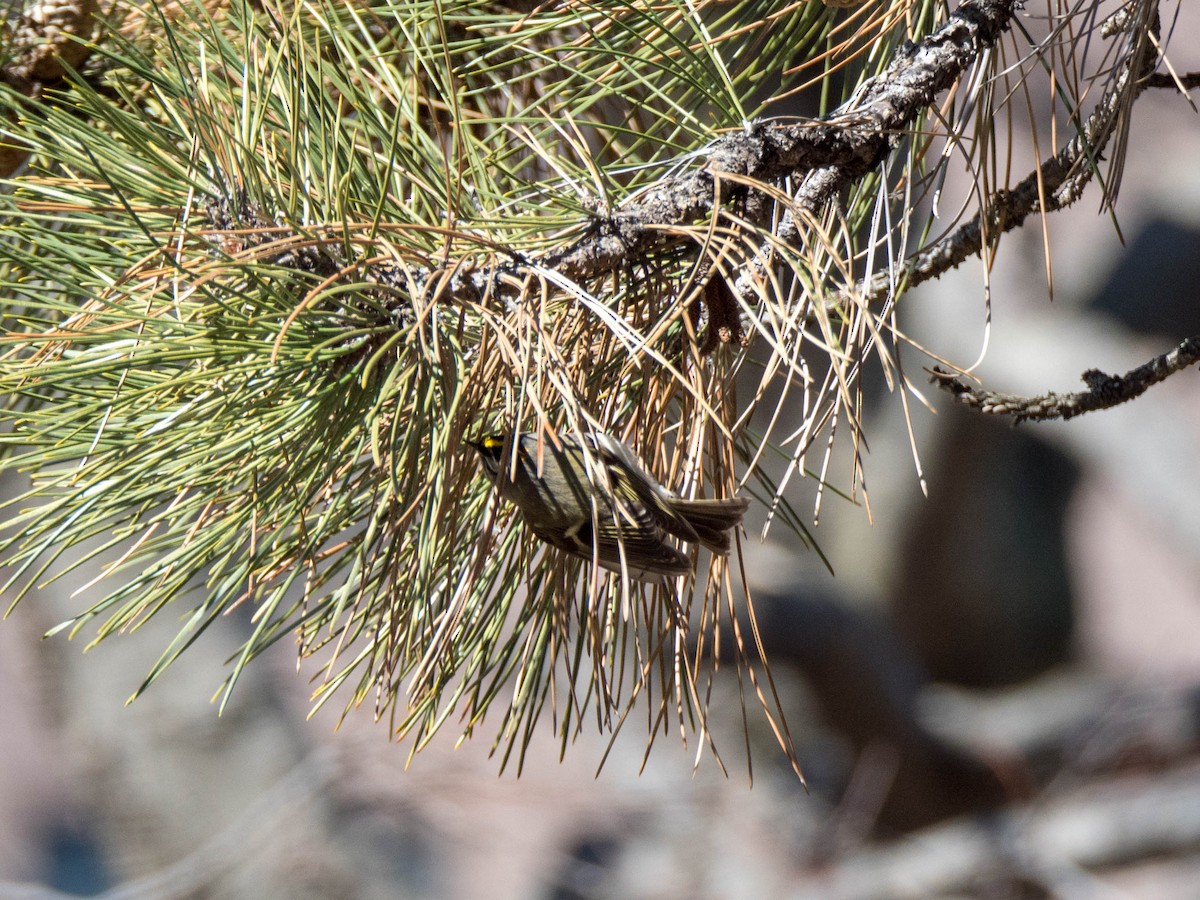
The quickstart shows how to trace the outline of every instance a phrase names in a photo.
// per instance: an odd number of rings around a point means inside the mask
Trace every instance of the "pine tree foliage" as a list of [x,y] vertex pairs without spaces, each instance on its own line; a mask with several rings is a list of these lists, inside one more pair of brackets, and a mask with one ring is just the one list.
[[[852,457],[850,495],[861,491],[860,376],[872,359],[901,394],[915,393],[901,363],[894,301],[922,272],[905,265],[979,218],[972,253],[989,252],[1006,226],[987,220],[991,194],[1011,181],[1011,122],[1054,115],[1065,134],[1086,135],[1089,108],[1114,93],[1125,116],[1158,25],[1157,3],[1137,0],[1129,26],[1101,39],[1101,4],[1050,2],[1050,18],[1014,19],[1013,3],[973,0],[954,11],[933,0],[876,0],[846,11],[808,0],[775,7],[745,0],[662,0],[628,3],[213,1],[206,3],[116,3],[101,12],[89,56],[59,84],[31,91],[10,77],[3,98],[4,143],[30,156],[0,197],[0,285],[4,467],[29,474],[29,489],[8,507],[3,549],[10,603],[99,560],[98,598],[61,628],[100,640],[163,614],[182,623],[143,688],[221,616],[245,605],[253,625],[224,685],[227,698],[247,663],[279,639],[295,640],[316,679],[315,704],[370,705],[418,749],[448,720],[465,736],[489,720],[503,759],[523,749],[544,714],[566,746],[590,718],[611,733],[642,703],[651,739],[673,726],[706,742],[705,713],[723,629],[742,650],[736,665],[768,710],[771,691],[736,608],[745,595],[738,554],[701,563],[696,576],[654,586],[628,582],[539,546],[480,476],[465,441],[514,427],[543,434],[604,431],[628,441],[663,481],[695,497],[748,492],[805,539],[805,521],[785,500],[789,480],[824,476],[836,447]],[[922,38],[974,27],[949,74],[906,107],[888,95]],[[824,165],[762,161],[775,129],[808,127],[794,109],[842,116]],[[965,163],[979,187],[954,215],[938,193],[949,170]],[[871,127],[862,104],[887,99],[903,127]],[[1082,153],[1080,177],[1099,173],[1099,153]],[[1100,178],[1114,199],[1120,154]],[[764,461],[778,455],[786,463],[776,481]]]

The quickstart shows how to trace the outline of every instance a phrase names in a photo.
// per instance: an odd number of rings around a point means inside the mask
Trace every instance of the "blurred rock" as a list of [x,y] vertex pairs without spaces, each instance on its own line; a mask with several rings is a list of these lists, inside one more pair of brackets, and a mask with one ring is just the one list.
[[1170,218],[1154,218],[1138,231],[1125,252],[1120,255],[1118,265],[1092,302],[1093,310],[1109,314],[1130,329],[1145,334],[1165,334],[1180,339],[1200,333],[1200,305],[1196,301],[1196,287],[1200,282],[1200,230]]
[[1027,678],[1069,658],[1075,613],[1063,527],[1067,508],[1079,472],[1065,455],[1033,436],[1030,429],[1021,429],[949,406],[942,412],[948,420],[941,450],[931,468],[929,502],[917,506],[902,551],[902,560],[891,598],[891,610],[899,631],[933,679],[974,686],[997,686]]

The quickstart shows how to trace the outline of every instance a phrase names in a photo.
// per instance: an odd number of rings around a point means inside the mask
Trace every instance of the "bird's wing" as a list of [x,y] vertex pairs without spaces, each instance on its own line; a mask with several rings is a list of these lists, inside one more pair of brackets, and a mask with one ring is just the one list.
[[696,542],[699,538],[688,519],[679,512],[672,501],[679,501],[678,496],[665,487],[650,475],[636,455],[627,445],[608,435],[599,435],[596,444],[604,456],[613,477],[613,489],[615,496],[637,503],[652,511],[660,526],[675,536],[690,542]]
[[627,573],[636,578],[664,575],[671,576],[685,574],[693,569],[690,560],[672,544],[655,521],[647,516],[639,522],[628,519],[619,522],[610,510],[599,510],[595,518],[585,518],[574,526],[556,534],[537,534],[542,540],[562,550],[589,560],[595,559],[597,564],[608,570]]

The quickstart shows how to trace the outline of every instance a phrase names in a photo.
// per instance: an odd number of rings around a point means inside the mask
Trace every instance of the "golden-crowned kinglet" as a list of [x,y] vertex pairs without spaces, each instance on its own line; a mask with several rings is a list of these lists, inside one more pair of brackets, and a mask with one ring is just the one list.
[[512,435],[489,436],[470,444],[479,454],[484,470],[501,496],[517,506],[527,526],[539,539],[552,546],[640,580],[685,574],[692,570],[691,561],[670,542],[668,535],[703,545],[721,556],[730,550],[729,530],[738,525],[749,505],[746,499],[692,500],[679,497],[649,475],[631,449],[617,439],[603,434],[587,439],[587,456],[576,438],[560,437],[562,447],[556,447],[549,437],[541,442],[531,433],[516,435],[515,460]]

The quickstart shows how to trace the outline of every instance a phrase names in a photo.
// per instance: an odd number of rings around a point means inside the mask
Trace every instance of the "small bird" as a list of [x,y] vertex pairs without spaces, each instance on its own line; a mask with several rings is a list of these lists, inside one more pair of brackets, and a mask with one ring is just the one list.
[[516,505],[529,529],[542,541],[565,552],[590,560],[609,570],[626,573],[632,578],[648,582],[658,576],[678,576],[692,571],[692,562],[668,539],[668,535],[705,546],[715,554],[726,555],[730,547],[729,531],[740,523],[749,505],[746,499],[692,500],[681,498],[655,480],[628,446],[605,433],[587,439],[592,476],[578,438],[560,437],[561,449],[548,440],[543,441],[539,464],[538,437],[529,433],[516,434],[516,459],[513,463],[513,435],[493,435],[469,444],[478,452],[485,474],[494,483],[500,496]]

